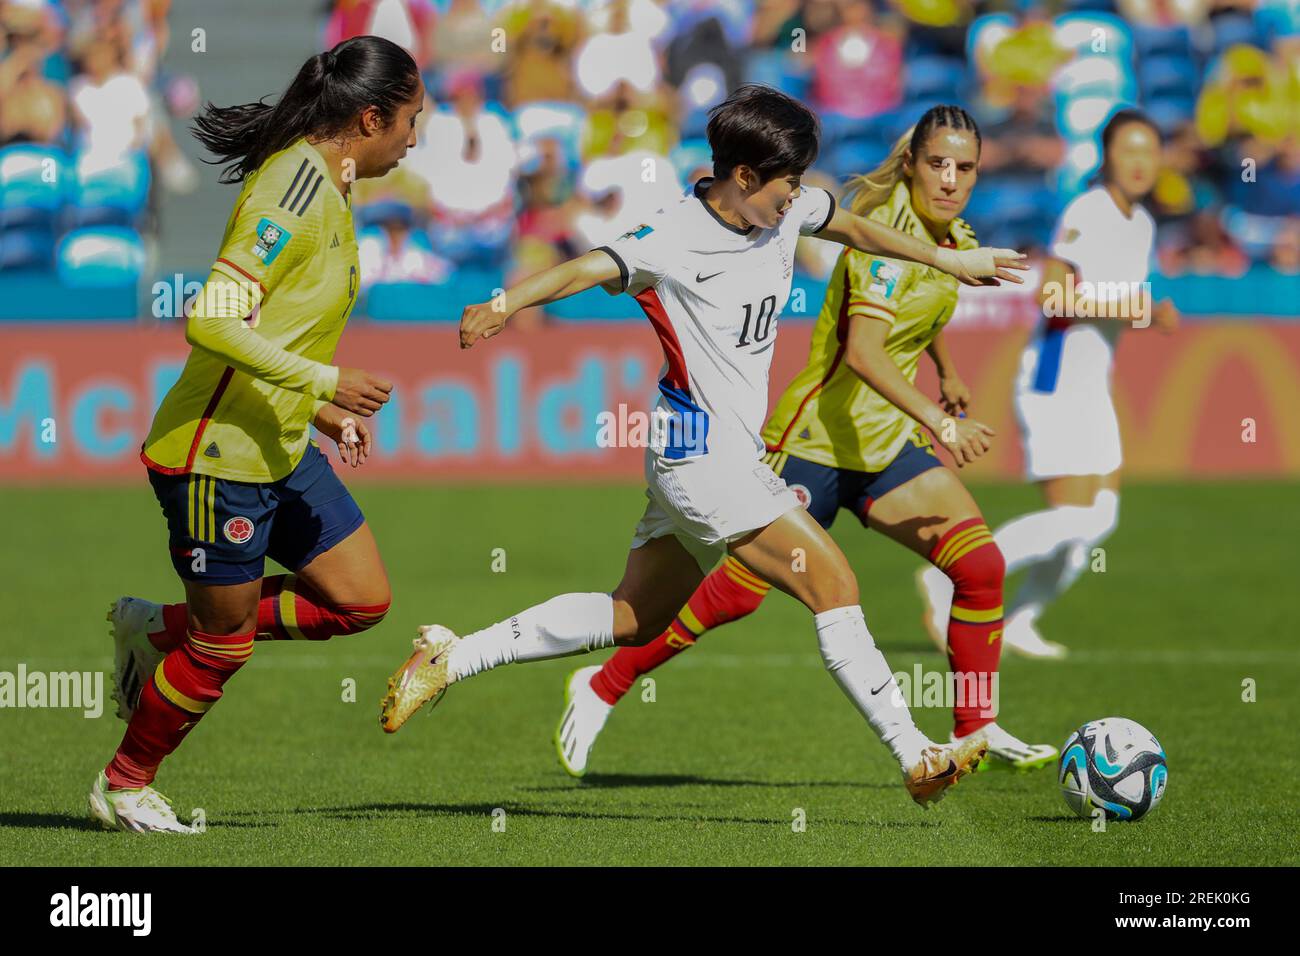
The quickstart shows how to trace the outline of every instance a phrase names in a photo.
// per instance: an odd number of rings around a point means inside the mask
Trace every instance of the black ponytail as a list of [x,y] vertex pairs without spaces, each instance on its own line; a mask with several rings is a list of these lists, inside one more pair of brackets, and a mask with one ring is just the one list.
[[304,136],[331,138],[351,126],[360,112],[368,106],[378,107],[387,122],[392,122],[400,105],[413,97],[421,81],[417,64],[402,47],[377,36],[359,36],[344,41],[329,51],[308,58],[274,107],[261,101],[222,108],[208,102],[202,115],[195,118],[192,133],[216,159],[206,161],[213,165],[227,164],[219,180],[224,183],[240,183],[274,154]]

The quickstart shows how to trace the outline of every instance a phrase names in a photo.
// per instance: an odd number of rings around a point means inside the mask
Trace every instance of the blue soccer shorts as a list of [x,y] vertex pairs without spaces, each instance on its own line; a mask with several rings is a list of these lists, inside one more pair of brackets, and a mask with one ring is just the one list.
[[272,483],[258,483],[235,481],[194,474],[168,475],[150,471],[149,479],[167,520],[172,563],[181,578],[211,584],[234,584],[259,580],[263,575],[267,555],[291,571],[297,571],[351,535],[365,522],[362,512],[317,445],[312,441],[292,473]]

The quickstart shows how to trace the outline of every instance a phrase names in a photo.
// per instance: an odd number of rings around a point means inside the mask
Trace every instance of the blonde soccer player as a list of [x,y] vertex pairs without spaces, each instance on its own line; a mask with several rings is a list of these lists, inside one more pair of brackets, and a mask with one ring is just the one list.
[[[955,472],[940,463],[926,430],[964,466],[988,449],[993,429],[965,415],[971,398],[944,343],[943,330],[957,304],[958,280],[920,263],[905,262],[848,248],[839,256],[814,330],[808,363],[785,390],[762,432],[769,466],[792,488],[817,525],[829,529],[841,510],[927,559],[957,589],[949,617],[943,622],[944,646],[957,679],[952,739],[959,742],[981,733],[989,743],[989,761],[1022,769],[1046,765],[1057,755],[1050,744],[1026,744],[996,723],[992,705],[1001,646],[1003,560],[977,505]],[[977,248],[974,232],[960,216],[977,182],[981,141],[977,122],[959,106],[941,105],[926,111],[877,169],[852,181],[849,194],[852,212],[904,231],[924,243],[960,250]],[[573,776],[585,775],[592,748],[614,706],[640,677],[695,644],[708,630],[753,614],[770,591],[770,584],[733,553],[705,579],[662,634],[645,646],[620,648],[603,666],[584,667],[570,674],[555,741],[561,765]],[[928,353],[938,369],[941,395],[937,402],[913,385],[921,353]]]
[[[140,455],[168,525],[171,560],[185,587],[185,603],[164,606],[132,597],[119,599],[108,612],[115,641],[114,697],[128,726],[120,746],[90,789],[91,817],[107,827],[133,831],[189,832],[153,784],[159,765],[222,697],[227,683],[249,659],[256,639],[322,639],[366,630],[382,619],[390,603],[389,585],[376,542],[359,508],[309,435],[313,423],[354,467],[364,461],[372,442],[364,421],[388,400],[391,384],[366,371],[333,365],[333,355],[358,292],[358,260],[351,206],[351,181],[388,173],[415,143],[415,118],[425,95],[417,65],[399,45],[362,35],[308,59],[275,105],[210,106],[197,121],[197,137],[226,166],[226,181],[242,182],[214,265],[185,327],[192,349],[182,372],[156,413]],[[268,554],[292,573],[264,578]]]
[[[1126,324],[1153,325],[1167,333],[1177,328],[1179,316],[1170,300],[1151,304],[1147,283],[1155,236],[1154,220],[1140,202],[1153,189],[1160,162],[1160,133],[1151,121],[1135,109],[1120,109],[1103,126],[1100,182],[1068,204],[1056,225],[1040,294],[1045,318],[1023,352],[1015,385],[1015,405],[1021,429],[1028,478],[1038,483],[1048,508],[1018,517],[999,528],[994,537],[1005,557],[1008,572],[1024,571],[1023,581],[1008,605],[1002,640],[1007,648],[1032,658],[1060,658],[1067,648],[1042,637],[1036,623],[1045,609],[1074,583],[1090,563],[1094,551],[1117,528],[1122,451],[1119,426],[1111,393],[1115,343]],[[947,582],[931,572],[922,576],[932,618],[943,616],[952,592]]]
[[[640,645],[659,636],[722,553],[732,553],[756,574],[792,594],[810,609],[825,666],[897,760],[908,792],[922,806],[938,798],[981,759],[986,745],[975,738],[959,746],[937,746],[918,730],[882,655],[873,642],[858,602],[858,585],[842,552],[764,459],[760,430],[766,414],[768,373],[780,315],[790,292],[796,239],[812,233],[867,252],[916,261],[979,284],[983,277],[1015,278],[1020,256],[1008,250],[945,248],[839,208],[826,190],[801,188],[799,179],[818,154],[818,122],[803,104],[771,88],[747,85],[713,109],[708,128],[715,173],[619,240],[537,275],[506,292],[503,312],[486,303],[467,306],[461,319],[462,346],[499,334],[511,312],[601,285],[611,292],[631,291],[657,333],[666,358],[655,415],[663,424],[645,455],[648,505],[634,532],[623,578],[613,593],[567,593],[461,638],[439,625],[422,627],[412,656],[395,672],[382,706],[383,729],[395,732],[419,707],[440,697],[447,687],[508,663],[554,658],[622,644]],[[806,573],[793,571],[789,555],[798,547],[807,555]]]

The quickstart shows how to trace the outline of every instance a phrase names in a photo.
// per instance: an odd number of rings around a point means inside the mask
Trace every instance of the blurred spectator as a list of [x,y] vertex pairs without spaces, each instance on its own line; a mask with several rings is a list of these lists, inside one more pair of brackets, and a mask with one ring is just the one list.
[[[641,94],[648,94],[657,90],[660,80],[659,58],[652,41],[666,29],[667,19],[661,10],[648,0],[611,0],[590,14],[588,24],[591,31],[584,42],[577,48],[574,61],[574,75],[581,96],[595,101],[606,96],[620,83],[625,83]],[[633,26],[632,17],[634,6],[642,22]]]
[[407,165],[428,183],[431,218],[430,231],[440,249],[459,261],[500,253],[513,228],[517,152],[511,133],[501,117],[485,108],[483,79],[473,71],[463,70],[451,74],[445,83],[450,108],[432,112]]
[[433,39],[434,65],[440,70],[472,69],[483,75],[495,74],[503,67],[503,56],[492,49],[493,18],[485,11],[480,0],[451,0],[451,4],[438,20]]
[[48,0],[0,0],[0,57],[4,57],[8,51],[26,45],[34,45],[42,54],[42,58],[57,56],[62,39],[62,29],[56,5]]
[[1172,242],[1162,247],[1159,254],[1161,269],[1166,275],[1177,275],[1185,273],[1239,277],[1247,271],[1250,265],[1250,259],[1233,241],[1221,222],[1216,210],[1208,208],[1198,211],[1188,222],[1181,241]]
[[573,53],[584,37],[584,25],[578,12],[550,0],[525,0],[506,10],[501,21],[506,32],[505,102],[513,110],[526,103],[541,101],[568,101],[575,98],[572,63]]
[[0,62],[0,146],[21,142],[30,142],[48,145],[60,145],[64,135],[67,118],[66,96],[63,88],[45,79],[40,71],[46,55],[35,40],[13,44],[8,56]]
[[395,202],[387,202],[366,208],[373,228],[362,229],[358,242],[361,285],[365,288],[376,283],[407,282],[437,284],[445,283],[452,274],[453,264],[417,242],[412,229],[414,217],[411,207]]
[[588,158],[596,156],[615,155],[639,149],[666,156],[676,144],[676,129],[658,94],[640,95],[626,82],[620,81],[611,95],[602,100],[591,109],[583,133],[583,156]]
[[1209,0],[1117,0],[1116,6],[1121,16],[1128,22],[1152,27],[1199,26],[1207,21],[1210,5]]
[[1019,86],[1011,90],[1012,101],[1009,112],[1002,116],[981,122],[982,140],[980,167],[982,172],[1044,173],[1057,167],[1065,157],[1066,144],[1057,131],[1053,99],[1046,88]]
[[892,6],[910,22],[909,37],[924,52],[959,58],[965,57],[966,29],[973,16],[973,0],[890,0]]
[[1277,232],[1269,262],[1272,268],[1285,275],[1300,275],[1300,216],[1295,216],[1286,220]]
[[699,75],[700,67],[713,67],[721,77],[719,99],[723,99],[728,91],[740,85],[743,78],[744,34],[736,25],[737,17],[728,17],[725,6],[700,5],[696,0],[681,0],[670,7],[674,14],[673,33],[665,54],[665,72],[667,81],[684,92],[692,76]]
[[1007,30],[984,30],[974,52],[976,66],[982,81],[981,98],[990,109],[1008,108],[1017,100],[1019,87],[1046,89],[1058,69],[1075,56],[1073,51],[1062,48],[1056,41],[1054,23],[1041,11],[1029,7],[1017,27]]
[[900,34],[893,30],[882,28],[875,23],[875,14],[867,0],[838,0],[840,23],[818,37],[811,47],[813,62],[812,100],[816,109],[852,118],[869,118],[893,109],[902,100],[903,44]]
[[[553,137],[543,137],[534,142],[535,152],[521,170],[520,189],[522,207],[517,220],[512,263],[505,282],[509,285],[588,250],[582,248],[572,222],[581,205],[574,195],[575,184],[561,143]],[[539,324],[542,319],[541,308],[532,308],[516,314],[525,328]]]
[[75,0],[65,5],[68,15],[68,46],[75,56],[80,56],[87,47],[101,40],[116,41],[123,52],[123,67],[147,85],[153,84],[157,75],[159,63],[166,49],[169,38],[167,17],[172,0]]
[[1213,148],[1246,144],[1257,161],[1263,161],[1296,125],[1296,105],[1289,95],[1294,91],[1284,66],[1277,63],[1264,51],[1252,46],[1242,44],[1229,47],[1217,61],[1197,100],[1195,123],[1203,145]]
[[432,40],[435,12],[430,0],[335,0],[334,9],[326,25],[324,43],[326,50],[353,36],[370,35],[381,36],[401,46],[411,54],[422,70],[432,63]]
[[118,43],[113,40],[97,40],[84,47],[81,65],[84,72],[71,82],[70,93],[80,149],[78,165],[83,174],[115,167],[123,163],[131,154],[145,150],[151,138],[149,98],[144,85],[138,77],[124,68]]

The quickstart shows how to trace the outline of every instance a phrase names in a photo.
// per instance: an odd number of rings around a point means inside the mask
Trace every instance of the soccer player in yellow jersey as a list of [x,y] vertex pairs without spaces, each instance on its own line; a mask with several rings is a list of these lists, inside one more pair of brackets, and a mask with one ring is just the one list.
[[[955,473],[939,462],[924,425],[962,466],[987,452],[993,429],[964,415],[970,396],[946,349],[942,332],[957,302],[958,280],[925,265],[847,249],[840,254],[814,331],[808,364],[783,393],[763,430],[768,464],[793,490],[818,523],[828,529],[842,507],[863,523],[929,559],[953,581],[955,591],[946,640],[951,669],[958,676],[953,741],[983,734],[988,740],[990,761],[1023,768],[1047,765],[1057,754],[1052,746],[1024,744],[994,722],[1002,613],[1003,559],[973,499]],[[977,247],[972,229],[959,217],[976,182],[981,138],[974,120],[958,106],[938,106],[925,113],[879,168],[851,183],[852,211],[931,243],[962,250]],[[590,751],[614,704],[646,673],[695,643],[706,630],[754,612],[771,585],[731,554],[702,583],[662,636],[644,646],[620,648],[606,664],[574,670],[566,686],[566,705],[554,738],[562,766],[576,777],[585,774]],[[928,352],[940,373],[941,404],[932,400],[913,385],[921,352]]]
[[[114,696],[128,725],[122,744],[89,793],[91,817],[107,827],[132,831],[190,832],[151,785],[161,762],[223,694],[223,686],[250,657],[255,639],[321,639],[368,629],[384,617],[391,597],[377,546],[359,508],[309,435],[313,423],[355,468],[370,452],[370,434],[363,421],[387,402],[392,385],[367,372],[333,365],[334,351],[358,292],[358,263],[351,208],[351,181],[387,174],[415,143],[415,121],[425,94],[417,65],[401,46],[363,35],[307,60],[278,103],[209,108],[197,121],[196,135],[226,168],[225,181],[243,182],[214,265],[185,328],[192,351],[178,380],[162,401],[140,454],[168,524],[172,562],[185,586],[186,603],[165,606],[127,596],[108,611],[115,642]],[[293,573],[263,578],[267,554]]]

